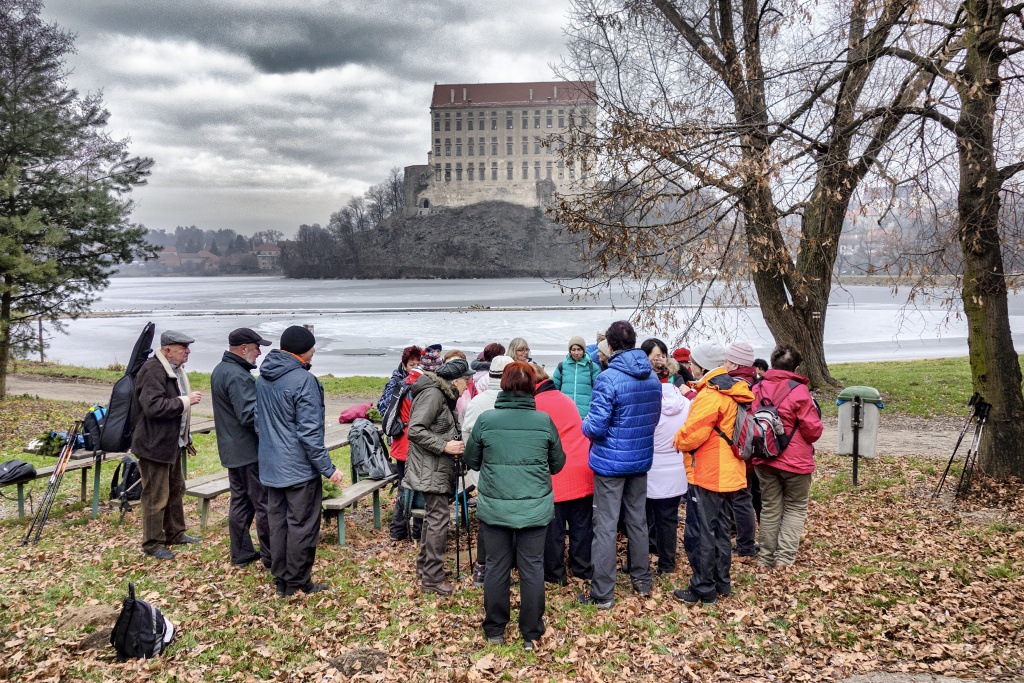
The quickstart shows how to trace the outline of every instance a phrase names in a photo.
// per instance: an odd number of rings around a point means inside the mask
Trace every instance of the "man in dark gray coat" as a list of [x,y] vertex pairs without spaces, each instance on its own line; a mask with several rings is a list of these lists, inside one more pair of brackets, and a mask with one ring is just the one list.
[[[238,328],[228,335],[229,348],[211,374],[211,389],[218,450],[221,463],[228,471],[230,491],[229,526],[231,563],[242,568],[260,559],[268,570],[271,565],[269,534],[266,509],[267,493],[260,481],[255,420],[256,408],[256,384],[251,372],[256,368],[255,361],[261,354],[261,346],[267,346],[271,343],[249,328]],[[250,534],[250,528],[254,521],[260,543],[259,551],[255,549]]]
[[272,574],[279,597],[287,597],[298,591],[313,593],[326,590],[328,584],[314,583],[311,578],[322,512],[322,476],[339,485],[343,479],[342,472],[333,465],[325,445],[325,405],[322,385],[309,370],[315,342],[313,333],[303,327],[291,326],[282,333],[280,348],[272,350],[261,366],[257,387],[257,413],[256,418],[260,480],[268,490],[268,517]]

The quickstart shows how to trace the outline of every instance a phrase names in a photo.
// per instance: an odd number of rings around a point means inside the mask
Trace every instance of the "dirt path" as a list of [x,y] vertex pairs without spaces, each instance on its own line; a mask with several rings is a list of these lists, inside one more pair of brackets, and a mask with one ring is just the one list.
[[[7,388],[9,395],[21,395],[25,394],[49,400],[75,401],[92,404],[99,403],[104,405],[108,403],[113,385],[109,383],[42,378],[37,376],[16,374],[8,377]],[[327,395],[325,399],[328,421],[334,421],[343,409],[365,401],[347,396]],[[212,416],[213,412],[209,397],[205,398],[194,410],[196,415]]]

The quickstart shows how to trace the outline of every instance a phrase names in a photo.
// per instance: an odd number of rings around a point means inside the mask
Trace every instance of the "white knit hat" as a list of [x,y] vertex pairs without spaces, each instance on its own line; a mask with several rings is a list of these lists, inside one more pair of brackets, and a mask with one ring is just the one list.
[[719,343],[705,343],[698,346],[691,351],[691,360],[706,372],[724,365],[726,357],[725,349]]

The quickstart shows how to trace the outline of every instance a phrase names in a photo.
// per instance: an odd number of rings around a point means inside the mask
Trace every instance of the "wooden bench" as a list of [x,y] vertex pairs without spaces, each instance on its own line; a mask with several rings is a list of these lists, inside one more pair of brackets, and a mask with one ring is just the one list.
[[379,491],[398,478],[396,474],[381,480],[362,479],[343,490],[340,496],[322,502],[326,518],[337,517],[338,529],[338,544],[342,546],[346,545],[344,522],[345,508],[353,506],[361,499],[372,494],[375,530],[381,528],[380,496]]
[[226,469],[216,473],[188,480],[186,484],[185,494],[198,498],[202,501],[200,509],[200,528],[205,529],[208,523],[209,507],[210,501],[223,494],[228,492],[230,488]]
[[[119,461],[125,454],[123,453],[102,454],[98,461],[94,458],[69,461],[65,468],[65,474],[74,471],[81,471],[81,502],[88,502],[87,492],[88,472],[96,465],[101,466],[104,462]],[[44,479],[48,480],[56,470],[56,465],[38,468],[35,475],[25,477],[0,485],[0,487],[16,485],[17,489],[19,518],[24,519],[25,515],[24,505],[25,501],[25,484]],[[99,479],[100,468],[98,467],[96,473],[94,488],[94,508],[97,504],[99,492]]]

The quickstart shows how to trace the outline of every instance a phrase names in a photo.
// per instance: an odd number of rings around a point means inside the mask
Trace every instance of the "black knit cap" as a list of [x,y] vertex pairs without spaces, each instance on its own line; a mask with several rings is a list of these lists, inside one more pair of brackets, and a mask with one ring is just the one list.
[[281,350],[300,355],[310,350],[316,344],[315,336],[307,329],[301,326],[290,326],[282,333],[280,346]]

